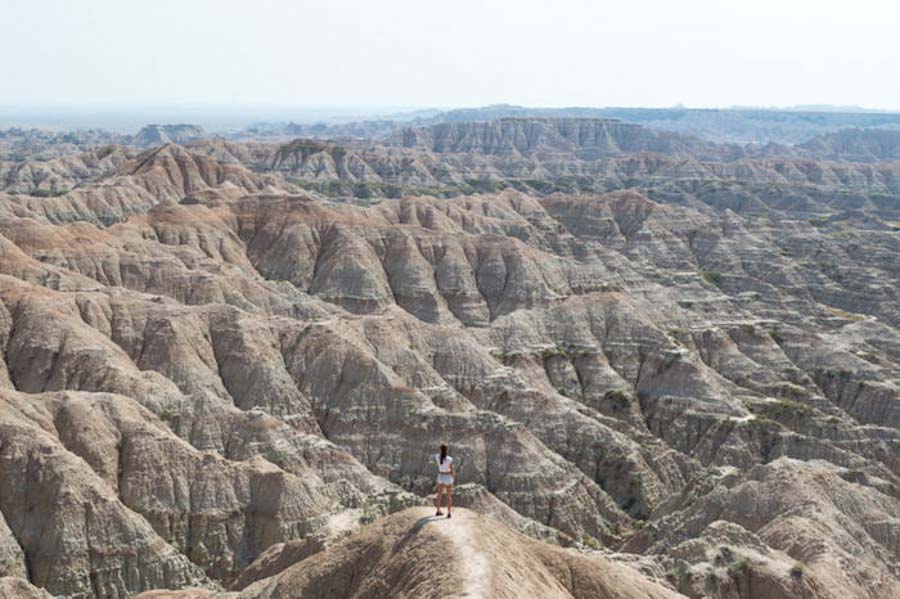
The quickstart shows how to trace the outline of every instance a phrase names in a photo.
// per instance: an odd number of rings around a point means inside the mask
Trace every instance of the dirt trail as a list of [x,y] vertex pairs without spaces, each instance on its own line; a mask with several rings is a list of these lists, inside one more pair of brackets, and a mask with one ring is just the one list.
[[454,514],[454,518],[447,520],[445,516],[440,522],[435,522],[440,533],[448,539],[459,557],[460,573],[462,580],[462,589],[458,593],[451,589],[445,589],[449,597],[486,598],[491,597],[491,568],[490,559],[481,549],[474,531],[473,521],[475,517],[467,512],[461,511]]

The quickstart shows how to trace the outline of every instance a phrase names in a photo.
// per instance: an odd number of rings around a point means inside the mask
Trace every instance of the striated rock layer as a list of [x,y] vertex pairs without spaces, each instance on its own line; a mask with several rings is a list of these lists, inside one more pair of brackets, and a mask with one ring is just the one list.
[[[555,163],[578,169],[613,168],[633,183],[610,193],[528,193],[516,190],[438,198],[426,194],[360,204],[335,201],[303,187],[320,166],[324,181],[368,178],[368,167],[324,141],[274,146],[213,142],[81,158],[51,166],[60,180],[79,180],[77,188],[58,195],[0,195],[0,585],[24,596],[124,597],[155,589],[182,589],[185,597],[238,592],[247,597],[291,596],[295,589],[326,595],[432,594],[443,588],[485,597],[529,593],[548,596],[883,597],[898,593],[897,551],[900,516],[900,239],[892,164],[815,163],[709,162],[683,179],[649,167],[691,163],[671,155],[634,154],[621,138],[617,158],[567,157]],[[448,151],[382,147],[372,151],[401,161],[399,172],[466,178],[448,167],[535,159],[549,165],[559,143],[598,144],[600,135],[632,135],[604,122],[541,133],[516,151],[460,152],[493,137],[459,137]],[[440,442],[449,443],[458,468],[458,519],[418,525],[434,481],[431,455]],[[456,548],[446,572],[436,547]],[[24,171],[8,180],[31,186]]]
[[[453,521],[434,516],[429,508],[413,508],[387,517],[323,551],[292,563],[285,560],[280,569],[254,582],[244,580],[240,592],[203,594],[210,598],[344,597],[353,598],[394,596],[415,597],[494,597],[510,599],[523,596],[557,598],[631,598],[662,599],[682,596],[660,585],[647,581],[633,569],[597,556],[587,556],[541,543],[513,532],[491,519],[463,509],[455,510]],[[184,599],[196,595],[191,591],[143,593],[141,599]]]

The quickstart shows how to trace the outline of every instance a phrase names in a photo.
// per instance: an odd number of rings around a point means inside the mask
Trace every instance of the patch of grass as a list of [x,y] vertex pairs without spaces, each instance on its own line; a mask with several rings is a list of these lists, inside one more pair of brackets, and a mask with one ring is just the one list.
[[450,197],[457,194],[457,190],[447,187],[425,187],[402,185],[391,183],[376,182],[356,183],[348,181],[333,180],[324,182],[318,181],[308,181],[294,177],[288,177],[289,182],[303,189],[320,193],[330,197],[353,197],[362,199],[381,198],[397,199],[409,196],[419,196]]
[[745,558],[742,558],[735,561],[728,566],[728,574],[732,577],[738,577],[747,575],[751,569],[751,561]]
[[739,424],[752,429],[757,429],[761,431],[770,430],[776,430],[782,428],[777,422],[764,416],[756,416],[755,418],[745,421],[741,421]]
[[829,306],[826,306],[825,309],[834,316],[855,322],[861,321],[867,318],[863,315],[853,313],[837,308]]
[[554,356],[561,356],[565,357],[567,355],[565,350],[557,346],[553,346],[555,347],[543,348],[540,352],[540,358],[547,359]]
[[603,547],[592,537],[588,535],[583,533],[581,539],[582,544],[594,550],[599,550]]
[[510,185],[504,181],[499,181],[487,179],[465,179],[465,183],[467,187],[466,192],[469,193],[494,193],[507,188]]
[[494,358],[500,361],[506,361],[510,356],[510,352],[502,350],[492,350],[490,353]]
[[812,408],[802,403],[796,401],[785,399],[781,399],[771,404],[775,411],[803,415],[808,415],[812,413]]
[[176,422],[178,417],[178,413],[173,410],[169,408],[163,408],[158,415],[158,416],[169,428],[173,428]]
[[557,190],[556,185],[549,181],[534,179],[526,179],[523,183],[537,192],[543,194],[551,193]]
[[877,365],[881,362],[879,358],[876,354],[869,352],[859,350],[855,352],[857,356],[869,362]]
[[822,216],[815,217],[808,220],[809,224],[815,227],[822,227],[828,223],[830,217],[827,214]]
[[686,577],[688,573],[687,565],[683,562],[678,562],[674,567],[668,570],[666,575],[669,579],[677,582],[678,581]]
[[722,273],[714,271],[702,271],[700,273],[704,280],[713,285],[718,286],[722,283],[723,279]]
[[801,397],[807,397],[811,394],[805,388],[801,386],[788,381],[782,381],[773,385],[773,389],[778,396]]
[[68,189],[35,189],[30,192],[31,197],[43,198],[56,197],[61,196],[68,192]]

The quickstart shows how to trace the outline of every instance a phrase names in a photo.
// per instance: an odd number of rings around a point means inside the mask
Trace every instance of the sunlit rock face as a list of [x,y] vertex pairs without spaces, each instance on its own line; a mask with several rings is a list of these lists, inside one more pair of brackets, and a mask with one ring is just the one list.
[[[316,140],[274,145],[209,141],[64,155],[45,164],[1,164],[0,222],[0,590],[16,596],[124,597],[155,589],[185,589],[182,596],[285,596],[289,587],[320,593],[330,580],[350,596],[419,591],[435,573],[434,546],[456,542],[446,580],[478,579],[477,591],[503,597],[525,587],[547,596],[886,597],[898,594],[900,367],[900,208],[893,162],[858,163],[770,156],[605,121],[543,120],[417,130],[383,144],[343,145]],[[433,453],[448,442],[458,473],[459,530],[417,526],[434,485]],[[593,188],[560,192],[562,177],[580,177]],[[471,194],[476,171],[500,187]],[[520,575],[521,588],[495,573],[511,568]],[[369,555],[394,579],[363,568]],[[392,184],[398,198],[360,197],[386,190]],[[59,184],[42,188],[42,172]]]

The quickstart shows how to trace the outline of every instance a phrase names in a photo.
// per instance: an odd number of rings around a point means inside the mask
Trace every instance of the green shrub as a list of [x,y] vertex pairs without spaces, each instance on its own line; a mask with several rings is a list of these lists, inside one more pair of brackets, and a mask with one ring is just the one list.
[[751,569],[751,564],[749,560],[745,558],[742,558],[735,561],[728,566],[728,572],[730,576],[737,577],[747,575]]
[[666,576],[671,580],[677,582],[683,579],[688,576],[689,572],[687,564],[683,561],[679,561],[673,568],[669,569]]
[[590,548],[590,549],[597,550],[601,549],[601,545],[592,537],[586,534],[582,534],[581,539],[582,544]]
[[802,403],[796,401],[785,399],[781,399],[771,404],[776,411],[781,412],[791,413],[799,415],[808,415],[812,413],[812,408]]
[[175,411],[168,407],[162,409],[158,415],[158,416],[170,429],[173,428],[179,415]]
[[701,276],[709,283],[713,285],[718,286],[722,283],[723,279],[722,273],[713,271],[702,271]]

